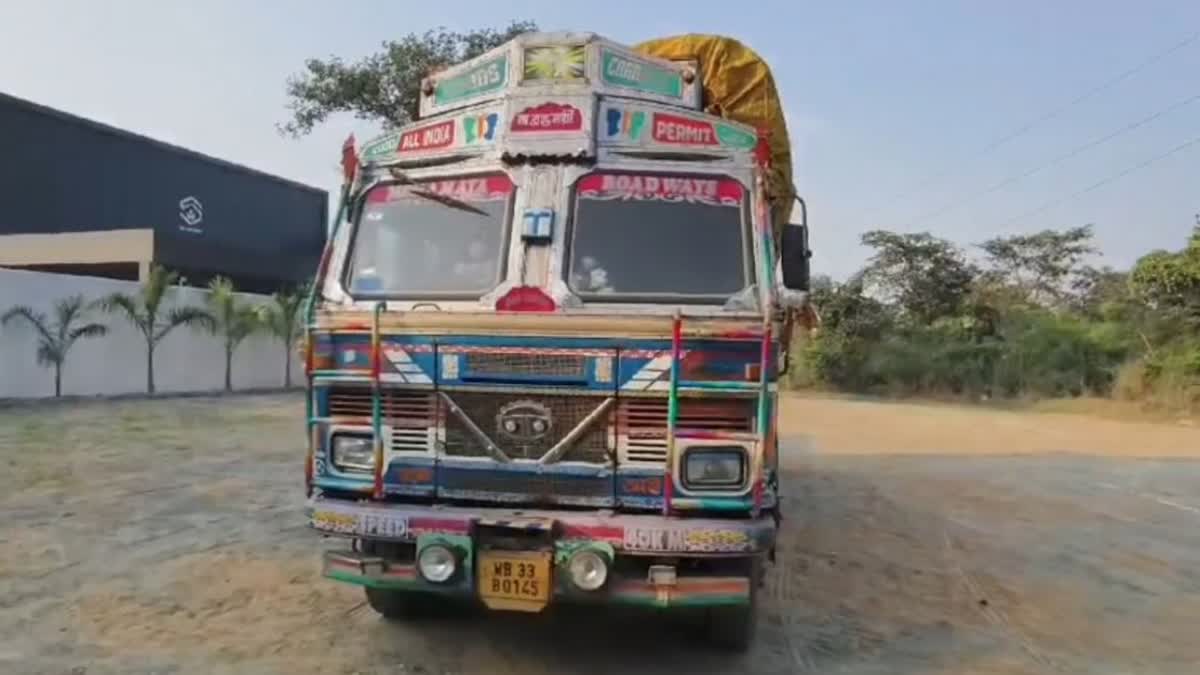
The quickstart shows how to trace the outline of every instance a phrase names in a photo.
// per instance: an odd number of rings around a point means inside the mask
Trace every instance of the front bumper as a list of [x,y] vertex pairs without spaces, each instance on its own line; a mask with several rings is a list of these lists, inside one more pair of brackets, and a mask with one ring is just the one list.
[[[326,552],[323,561],[323,577],[369,587],[470,596],[478,595],[474,565],[481,529],[520,532],[541,531],[553,552],[552,602],[592,602],[663,607],[697,607],[745,604],[751,600],[751,567],[737,563],[763,556],[775,546],[776,522],[769,516],[756,519],[700,519],[597,512],[546,511],[366,503],[315,497],[308,504],[309,527],[326,535],[405,545],[415,552],[428,544],[451,542],[466,553],[463,574],[451,584],[433,584],[421,578],[412,559],[397,560],[352,550]],[[612,559],[608,582],[598,591],[582,592],[567,581],[566,563],[571,554],[583,546],[605,550]],[[646,572],[651,562],[676,567],[674,576],[651,575]]]

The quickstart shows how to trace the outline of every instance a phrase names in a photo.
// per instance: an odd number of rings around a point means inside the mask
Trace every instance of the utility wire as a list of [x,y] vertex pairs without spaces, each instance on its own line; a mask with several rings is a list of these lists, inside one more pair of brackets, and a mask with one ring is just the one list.
[[978,192],[912,219],[903,229],[907,229],[918,223],[937,217],[955,208],[1013,184],[1060,163],[1148,124],[1170,113],[1200,100],[1200,94],[1196,94],[1103,136],[1092,140],[1027,171],[1004,179]]
[[1169,157],[1200,143],[1200,135],[1169,150],[1107,177],[1079,191],[1067,196],[1050,201],[1034,209],[1003,222],[999,227],[1005,227],[1029,217],[1039,214],[1066,202],[1077,198]]
[[[1200,32],[1196,32],[1165,50],[1154,55],[1130,69],[1122,72],[1097,86],[1087,90],[1067,103],[1033,119],[1006,135],[990,143],[974,154],[964,158],[963,162],[973,161],[986,155],[1006,143],[1023,135],[1042,123],[1051,120],[1073,107],[1112,87],[1200,39]],[[955,167],[951,167],[930,177],[910,188],[897,194],[887,201],[868,210],[867,213],[871,213],[902,199],[906,199],[954,172]]]

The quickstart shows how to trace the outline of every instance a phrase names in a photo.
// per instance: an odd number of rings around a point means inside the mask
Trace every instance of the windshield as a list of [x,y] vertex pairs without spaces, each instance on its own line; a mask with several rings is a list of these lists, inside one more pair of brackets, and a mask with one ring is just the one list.
[[352,293],[418,296],[479,296],[495,287],[501,280],[503,250],[507,243],[506,225],[513,185],[504,174],[376,186],[367,193],[355,234],[346,280]]
[[570,246],[569,285],[578,295],[604,300],[643,299],[661,296],[672,299],[722,302],[747,287],[746,230],[743,215],[744,192],[740,183],[732,179],[648,174],[607,173],[584,176],[578,183]]

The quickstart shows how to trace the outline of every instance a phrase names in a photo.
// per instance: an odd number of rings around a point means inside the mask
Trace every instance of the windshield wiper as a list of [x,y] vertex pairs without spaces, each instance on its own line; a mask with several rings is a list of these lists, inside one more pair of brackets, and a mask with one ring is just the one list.
[[[445,195],[423,189],[412,189],[410,193],[442,204],[449,207],[487,217],[488,213],[464,201]],[[393,178],[400,184],[408,186],[420,185],[401,171],[391,167],[390,172]]]

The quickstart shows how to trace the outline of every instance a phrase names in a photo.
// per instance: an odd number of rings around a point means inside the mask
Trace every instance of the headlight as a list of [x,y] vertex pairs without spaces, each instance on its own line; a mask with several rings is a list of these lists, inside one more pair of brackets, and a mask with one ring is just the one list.
[[339,470],[355,472],[374,472],[375,462],[374,444],[370,437],[347,435],[334,435],[332,439],[332,462]]
[[458,564],[456,556],[449,548],[440,544],[431,544],[422,549],[418,557],[417,564],[418,570],[423,578],[433,583],[444,583],[452,578],[457,570]]
[[569,575],[573,584],[584,591],[595,591],[603,586],[607,578],[608,564],[605,558],[595,551],[589,550],[580,550],[569,559],[568,566]]
[[744,486],[747,470],[747,454],[742,447],[697,447],[686,451],[683,458],[683,485],[690,489],[736,489]]

